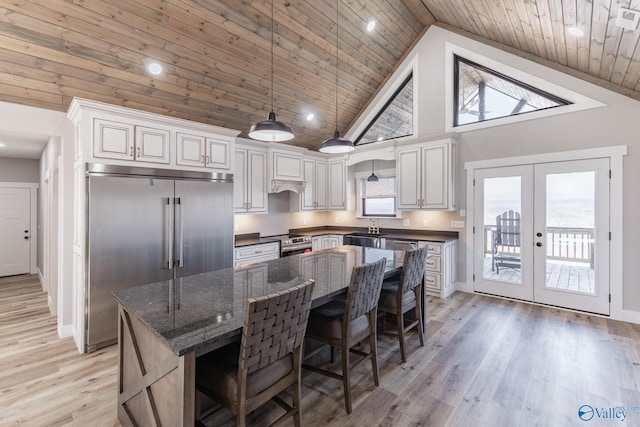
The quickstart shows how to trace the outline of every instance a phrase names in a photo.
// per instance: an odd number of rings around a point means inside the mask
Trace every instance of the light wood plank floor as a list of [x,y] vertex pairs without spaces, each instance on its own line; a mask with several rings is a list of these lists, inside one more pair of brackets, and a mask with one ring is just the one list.
[[[401,364],[395,339],[380,337],[380,387],[374,387],[368,363],[358,365],[353,374],[354,411],[350,416],[345,413],[340,382],[315,374],[306,374],[303,379],[303,419],[306,426],[557,426],[583,425],[578,418],[578,407],[587,404],[599,409],[617,406],[640,406],[640,326],[544,307],[458,292],[446,300],[428,297],[428,339],[425,347],[418,347],[416,334],[408,334],[408,363]],[[49,316],[45,298],[35,277],[24,276],[0,280],[0,426],[116,426],[116,352],[114,347],[88,355],[78,355],[71,341],[56,338],[54,319]],[[274,405],[266,405],[249,416],[250,425],[263,426],[282,412]],[[628,414],[624,425],[640,425],[640,412]],[[611,426],[619,423],[593,418],[588,426]],[[291,420],[285,419],[280,426],[292,425]]]

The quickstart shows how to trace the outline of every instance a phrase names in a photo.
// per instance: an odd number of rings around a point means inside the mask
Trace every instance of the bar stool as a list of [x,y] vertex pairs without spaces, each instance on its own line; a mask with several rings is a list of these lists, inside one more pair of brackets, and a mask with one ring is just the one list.
[[[342,375],[337,373],[311,365],[303,364],[303,368],[343,381],[345,405],[347,413],[352,413],[350,382],[350,352],[363,357],[355,363],[353,367],[365,360],[371,358],[375,386],[379,386],[379,377],[377,357],[376,321],[376,312],[387,259],[383,258],[377,262],[353,268],[346,300],[334,300],[311,311],[307,331],[307,337],[328,345],[333,348],[341,348]],[[351,348],[369,336],[370,352],[367,353]],[[310,357],[314,352],[305,357]]]
[[[268,401],[273,400],[288,411],[277,420],[286,415],[293,415],[295,427],[301,426],[300,402],[301,398],[300,385],[303,342],[312,300],[312,295],[315,282],[311,279],[301,285],[282,292],[248,300],[241,340],[238,347],[238,343],[227,346],[198,358],[196,364],[196,388],[204,394],[236,413],[236,426],[245,426],[246,415]],[[293,405],[289,405],[277,396],[291,385]]]
[[[424,336],[422,320],[422,303],[423,281],[427,251],[427,246],[414,250],[406,251],[399,281],[387,281],[383,283],[378,307],[380,314],[383,318],[383,331],[385,324],[385,319],[387,314],[395,315],[402,362],[406,362],[405,333],[412,329],[417,328],[420,344],[424,347]],[[415,312],[416,321],[407,321],[403,315],[413,309]]]

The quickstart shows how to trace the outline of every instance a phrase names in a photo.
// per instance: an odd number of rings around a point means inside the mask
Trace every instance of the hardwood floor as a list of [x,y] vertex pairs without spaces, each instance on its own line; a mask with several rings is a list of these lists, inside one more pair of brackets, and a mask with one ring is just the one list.
[[[303,421],[306,426],[553,426],[581,425],[577,410],[584,404],[600,410],[618,406],[640,406],[640,326],[556,309],[458,292],[448,299],[428,298],[428,340],[422,349],[414,333],[408,334],[408,362],[401,365],[396,339],[385,336],[380,338],[380,387],[374,387],[369,363],[354,368],[352,377],[354,408],[352,415],[346,415],[340,382],[310,372],[303,377]],[[0,426],[110,426],[119,425],[116,418],[116,383],[117,367],[115,346],[86,356],[78,354],[71,339],[59,340],[55,334],[55,320],[49,315],[45,297],[34,275],[0,279]],[[282,412],[277,406],[269,404],[249,416],[249,425],[264,426]],[[618,425],[618,420],[598,419],[597,414],[587,425],[600,426]],[[628,412],[623,425],[640,425],[640,412]],[[278,425],[287,426],[294,424],[289,418]]]

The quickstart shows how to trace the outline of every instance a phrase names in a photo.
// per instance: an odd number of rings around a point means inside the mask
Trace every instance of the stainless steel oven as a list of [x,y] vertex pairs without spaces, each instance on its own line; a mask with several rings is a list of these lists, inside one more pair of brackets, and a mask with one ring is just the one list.
[[293,238],[287,237],[280,239],[281,257],[290,256],[305,253],[312,251],[312,239],[310,236],[302,237],[291,237]]

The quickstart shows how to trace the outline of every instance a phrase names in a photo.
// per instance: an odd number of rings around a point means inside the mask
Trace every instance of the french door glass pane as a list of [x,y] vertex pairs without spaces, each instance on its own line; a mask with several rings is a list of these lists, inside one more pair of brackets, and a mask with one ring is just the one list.
[[594,256],[595,230],[595,211],[596,173],[592,171],[584,172],[546,174],[546,181],[546,288],[590,294],[595,294]]
[[484,240],[484,260],[483,277],[487,279],[521,284],[521,268],[520,245],[521,224],[520,217],[522,210],[522,197],[521,193],[522,181],[521,176],[506,177],[484,178],[484,228],[483,232]]

